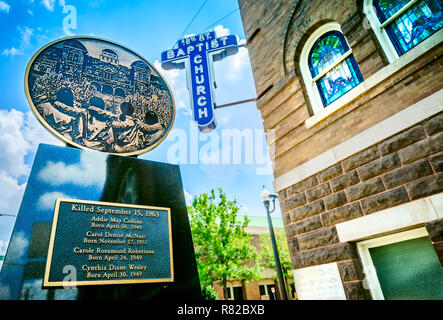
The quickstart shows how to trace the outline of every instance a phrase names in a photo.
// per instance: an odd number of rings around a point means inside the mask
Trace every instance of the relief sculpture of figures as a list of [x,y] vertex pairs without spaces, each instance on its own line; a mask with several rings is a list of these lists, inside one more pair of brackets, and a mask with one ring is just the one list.
[[160,74],[149,62],[130,50],[117,44],[103,40],[85,37],[72,37],[53,42],[42,49],[32,58],[28,66],[25,78],[26,93],[31,106],[38,119],[54,134],[65,142],[76,147],[127,155],[137,155],[148,151],[157,146],[167,135],[174,121],[175,109],[172,95],[168,86]]

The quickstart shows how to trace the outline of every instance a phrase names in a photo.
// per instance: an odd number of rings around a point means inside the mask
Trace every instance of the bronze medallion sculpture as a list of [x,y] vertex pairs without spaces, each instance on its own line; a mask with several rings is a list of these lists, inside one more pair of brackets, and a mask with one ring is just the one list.
[[174,122],[175,110],[172,94],[166,82],[155,68],[141,56],[122,46],[109,41],[87,37],[71,37],[58,40],[45,46],[34,55],[26,69],[25,86],[27,97],[32,109],[41,123],[52,133],[66,143],[79,148],[126,155],[136,155],[144,153],[156,147],[167,135]]

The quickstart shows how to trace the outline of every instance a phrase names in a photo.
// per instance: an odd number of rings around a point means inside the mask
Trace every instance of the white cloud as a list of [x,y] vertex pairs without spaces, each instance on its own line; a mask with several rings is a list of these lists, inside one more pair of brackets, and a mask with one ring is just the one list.
[[38,174],[39,179],[54,186],[71,183],[81,186],[95,186],[98,188],[102,188],[106,179],[106,162],[107,154],[103,153],[89,151],[91,152],[82,152],[80,156],[80,162],[71,165],[67,165],[63,162],[58,162],[48,161],[46,165]]
[[31,147],[31,143],[26,139],[21,131],[25,125],[25,118],[23,113],[14,109],[10,111],[4,110],[0,110],[0,149],[3,150],[0,154],[0,162],[2,171],[6,172],[13,177],[18,177],[28,173],[29,167],[24,162],[24,157]]
[[4,255],[6,254],[6,250],[8,245],[8,242],[3,240],[0,240],[0,255]]
[[154,66],[163,76],[170,87],[174,98],[176,110],[181,112],[186,115],[191,115],[192,111],[190,107],[190,99],[189,92],[186,85],[186,70],[182,70],[176,69],[166,70],[161,67],[161,63],[155,59]]
[[231,64],[232,62],[232,67],[234,70],[238,70],[244,67],[249,61],[249,57],[248,50],[244,47],[240,47],[238,53],[232,56],[232,59]]
[[30,152],[35,152],[39,143],[55,143],[60,145],[56,139],[50,135],[36,119],[30,110],[25,113],[12,109],[10,110],[0,110],[0,150],[3,150],[0,154],[0,170],[6,172],[11,176],[16,178],[29,173],[30,167],[24,163],[24,156]]
[[22,26],[18,26],[18,29],[21,36],[20,43],[20,47],[27,46],[30,44],[30,40],[32,36],[34,31],[33,29],[26,26],[20,27]]
[[71,29],[66,28],[62,28],[63,34],[65,36],[72,36],[76,35],[74,33],[69,30]]
[[213,29],[216,34],[217,37],[220,37],[225,36],[230,34],[230,30],[227,28],[223,27],[223,25],[218,25]]
[[13,178],[3,171],[0,171],[0,187],[2,191],[0,194],[0,211],[6,214],[10,214],[15,215],[18,211],[23,195],[26,185],[26,183],[19,185],[17,179]]
[[72,197],[60,192],[49,192],[44,194],[38,199],[37,205],[38,209],[43,210],[53,210],[55,205],[56,199],[59,198],[72,198]]
[[0,150],[3,150],[0,154],[0,191],[0,211],[9,214],[13,214],[17,213],[26,184],[17,182],[19,178],[29,176],[30,169],[30,165],[25,162],[25,156],[31,155],[36,152],[39,143],[61,144],[40,125],[31,111],[25,113],[12,109],[10,110],[0,110]]
[[5,2],[4,1],[0,1],[0,11],[2,11],[6,13],[9,13],[11,6]]
[[18,42],[18,47],[14,46],[8,49],[4,49],[2,52],[3,55],[10,56],[21,55],[24,53],[24,49],[30,46],[31,38],[32,37],[34,33],[33,29],[26,26],[18,26],[17,29],[20,34],[20,38],[14,41]]
[[221,61],[214,63],[215,77],[225,84],[241,83],[245,83],[251,80],[252,75],[252,71],[250,71],[249,54],[247,47],[240,47],[238,52],[235,54],[227,57]]
[[187,207],[188,206],[192,205],[193,200],[193,196],[188,192],[184,189],[183,192],[184,190],[184,194]]
[[50,11],[53,11],[54,9],[55,0],[42,0],[41,2],[46,9]]
[[23,51],[14,47],[12,47],[8,49],[4,49],[2,52],[2,55],[11,56],[19,55],[23,54]]

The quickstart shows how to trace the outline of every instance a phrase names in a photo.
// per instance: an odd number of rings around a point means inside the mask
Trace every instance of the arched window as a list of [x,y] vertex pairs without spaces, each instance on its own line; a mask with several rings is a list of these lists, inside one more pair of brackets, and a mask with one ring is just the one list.
[[352,51],[348,44],[337,23],[328,23],[316,30],[307,41],[301,53],[300,60],[300,67],[314,112],[318,112],[342,96],[363,81],[363,79],[356,62],[352,54]]
[[391,62],[435,33],[443,27],[443,9],[441,0],[365,0],[365,13],[388,58]]

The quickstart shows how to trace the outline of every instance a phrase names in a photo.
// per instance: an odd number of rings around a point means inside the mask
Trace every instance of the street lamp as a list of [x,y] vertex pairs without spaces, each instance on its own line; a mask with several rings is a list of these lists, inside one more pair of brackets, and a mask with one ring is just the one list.
[[[260,195],[262,199],[264,205],[266,209],[270,235],[273,251],[276,268],[280,289],[282,300],[287,300],[287,297],[285,285],[283,281],[283,278],[281,266],[278,252],[274,232],[270,215],[270,213],[274,212],[275,208],[275,200],[278,196],[274,194],[270,194],[263,185],[263,189]],[[270,199],[272,199],[273,208],[270,211]]]

